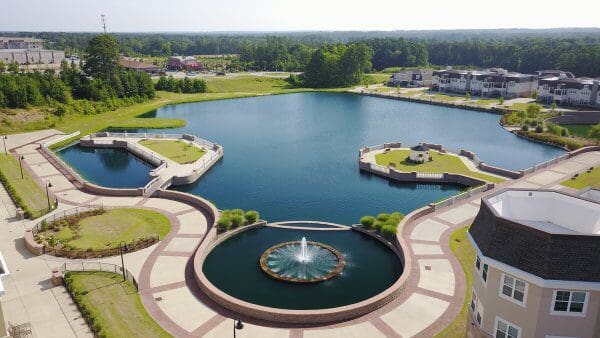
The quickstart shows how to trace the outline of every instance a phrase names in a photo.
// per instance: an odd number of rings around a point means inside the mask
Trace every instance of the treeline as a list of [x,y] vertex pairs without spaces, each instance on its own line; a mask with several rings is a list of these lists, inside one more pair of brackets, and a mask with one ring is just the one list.
[[28,106],[48,105],[55,108],[56,115],[63,115],[71,110],[87,114],[111,110],[127,104],[144,101],[155,96],[155,90],[153,82],[148,74],[131,70],[125,70],[118,65],[119,49],[114,39],[107,35],[100,35],[91,40],[86,50],[84,69],[80,69],[74,64],[69,65],[65,60],[61,65],[60,76],[51,70],[43,72],[20,73],[17,65],[13,64],[6,67],[0,63],[0,108],[24,108]]
[[301,84],[308,87],[344,87],[359,84],[362,80],[363,73],[369,71],[372,67],[370,60],[373,54],[372,49],[362,43],[353,43],[346,45],[329,45],[319,48],[312,56],[301,79]]
[[205,80],[199,79],[191,79],[186,77],[182,79],[176,79],[170,76],[169,77],[161,76],[158,81],[155,85],[155,89],[158,90],[179,93],[203,93],[207,91],[207,84]]

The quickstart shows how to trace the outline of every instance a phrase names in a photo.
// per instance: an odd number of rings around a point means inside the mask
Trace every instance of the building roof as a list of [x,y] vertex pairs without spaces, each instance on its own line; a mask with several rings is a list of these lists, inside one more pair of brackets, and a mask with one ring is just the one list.
[[510,189],[501,191],[489,197],[482,199],[480,210],[469,230],[471,236],[483,255],[544,279],[553,280],[600,282],[600,203],[556,191],[542,190]]
[[125,59],[121,58],[118,63],[125,68],[130,69],[160,69],[160,67],[155,65],[138,61],[129,59]]

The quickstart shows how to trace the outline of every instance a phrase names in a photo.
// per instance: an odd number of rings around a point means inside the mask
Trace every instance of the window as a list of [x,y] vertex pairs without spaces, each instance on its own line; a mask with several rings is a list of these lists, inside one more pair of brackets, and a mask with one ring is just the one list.
[[496,317],[496,326],[494,338],[520,338],[521,329],[515,325],[504,320],[500,318]]
[[488,264],[483,264],[482,278],[484,282],[487,282],[488,272]]
[[475,265],[477,270],[480,271],[481,267],[481,260],[479,256],[477,254],[476,261]]
[[476,316],[476,320],[478,324],[479,327],[481,327],[483,318],[483,307],[480,301],[478,299],[477,301]]
[[551,313],[558,314],[567,314],[584,315],[586,306],[587,292],[569,291],[558,290],[554,292],[552,308]]
[[502,274],[502,282],[500,288],[500,296],[509,300],[515,300],[521,303],[525,303],[525,299],[527,288],[527,283],[510,275]]
[[470,305],[473,312],[475,312],[477,299],[477,296],[474,290],[472,292],[472,297]]

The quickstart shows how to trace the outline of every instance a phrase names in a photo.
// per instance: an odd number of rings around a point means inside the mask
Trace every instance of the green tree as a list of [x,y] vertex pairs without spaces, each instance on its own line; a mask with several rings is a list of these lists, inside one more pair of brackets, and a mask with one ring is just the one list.
[[4,62],[0,61],[0,74],[5,72],[6,68],[6,64]]
[[541,113],[542,107],[541,105],[535,103],[531,103],[533,104],[530,104],[526,107],[526,111],[527,117],[531,118],[535,118]]
[[8,66],[8,71],[11,73],[15,74],[19,73],[19,64],[16,62],[10,62]]
[[114,75],[118,73],[120,68],[118,63],[119,55],[119,47],[114,37],[110,35],[104,34],[102,35],[98,35],[91,39],[86,49],[84,68],[83,68],[87,75],[105,80],[110,80]]
[[551,105],[551,109],[553,113],[557,107],[557,105],[554,101]]

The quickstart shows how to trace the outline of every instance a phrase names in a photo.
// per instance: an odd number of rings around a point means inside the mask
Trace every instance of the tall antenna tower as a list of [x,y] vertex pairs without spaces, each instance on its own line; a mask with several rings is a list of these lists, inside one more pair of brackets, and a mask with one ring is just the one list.
[[101,22],[104,33],[105,35],[106,33],[106,16],[107,15],[103,14],[101,16]]

